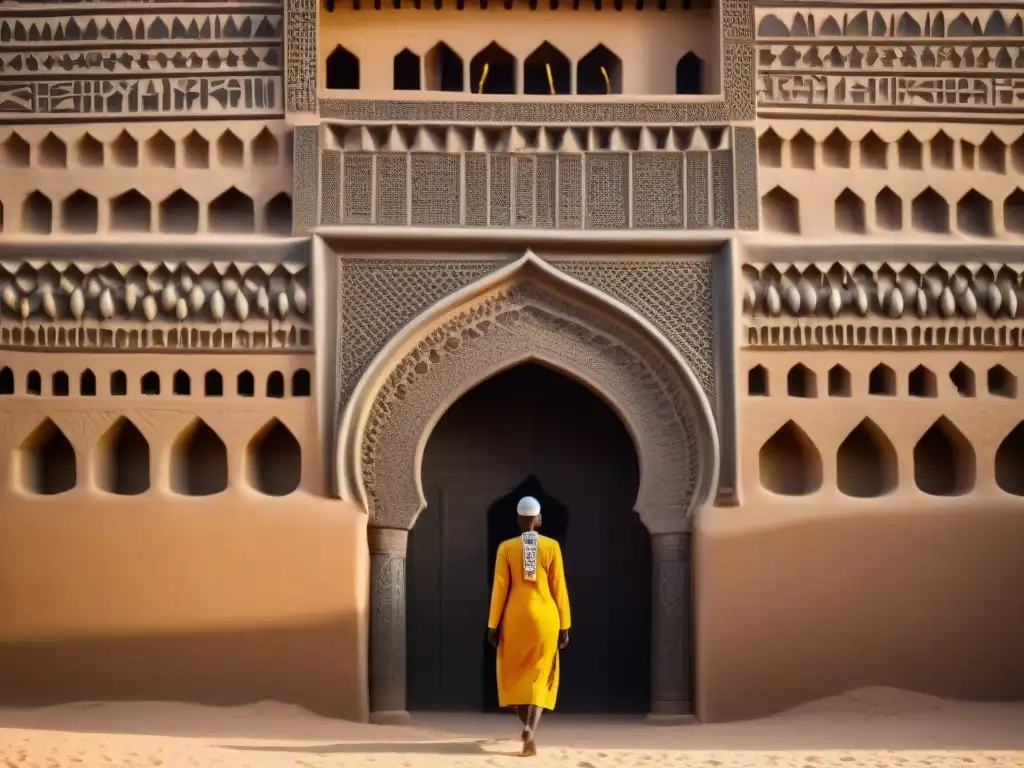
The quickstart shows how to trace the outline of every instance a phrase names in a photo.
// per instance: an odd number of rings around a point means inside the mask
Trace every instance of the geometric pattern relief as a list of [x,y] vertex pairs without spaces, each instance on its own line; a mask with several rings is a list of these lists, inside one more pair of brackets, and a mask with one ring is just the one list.
[[[654,229],[708,228],[714,225],[732,225],[734,218],[731,152],[727,149],[717,150],[704,149],[684,151],[614,151],[558,153],[495,152],[342,151],[340,190],[332,179],[328,197],[320,201],[320,223],[364,224],[390,226],[433,225],[515,228]],[[321,169],[333,169],[333,161],[319,163]],[[459,179],[465,179],[465,195],[460,192]],[[332,159],[339,153],[329,149]]]
[[946,112],[1014,112],[1024,106],[1024,52],[1019,39],[1024,32],[1024,17],[1019,9],[984,8],[942,5],[871,10],[841,5],[806,7],[761,7],[756,10],[758,47],[758,106],[769,111],[827,108]]
[[[344,259],[339,273],[340,337],[338,382],[339,409],[343,409],[370,361],[391,338],[420,313],[447,296],[503,266],[502,261],[449,259],[441,261]],[[712,324],[712,289],[713,267],[711,258],[660,259],[625,261],[555,259],[548,262],[564,273],[626,304],[652,323],[680,353],[696,375],[714,413],[716,407],[715,354]]]
[[23,5],[4,11],[0,25],[0,120],[23,120],[32,115],[52,120],[145,117],[172,115],[274,115],[283,112],[282,14],[278,11],[267,12],[267,6],[239,3],[232,11],[196,9],[190,12],[159,10],[148,12],[127,3],[127,13],[82,2],[70,10],[67,5],[34,4],[30,15]]
[[597,382],[628,415],[637,430],[638,451],[644,472],[641,494],[646,504],[637,510],[651,531],[684,530],[685,516],[706,478],[708,446],[702,445],[700,416],[685,388],[651,344],[602,314],[566,300],[527,280],[491,295],[430,332],[396,366],[372,403],[360,446],[362,480],[365,485],[371,526],[411,529],[420,510],[414,475],[416,449],[431,417],[454,389],[482,380],[497,365],[517,362],[532,354],[542,353]]
[[834,264],[743,266],[743,315],[747,322],[745,344],[756,346],[844,345],[849,346],[1024,346],[1024,336],[1016,322],[1024,295],[1024,266],[1017,264],[979,264],[944,267],[934,264],[863,265],[850,267]]

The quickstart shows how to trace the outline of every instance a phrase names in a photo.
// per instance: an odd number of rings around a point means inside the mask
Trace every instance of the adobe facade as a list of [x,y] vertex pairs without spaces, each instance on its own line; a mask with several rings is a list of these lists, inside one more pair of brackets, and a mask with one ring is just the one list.
[[17,705],[115,697],[234,703],[275,698],[341,717],[403,723],[419,708],[486,708],[488,664],[482,633],[490,555],[506,496],[535,482],[566,548],[577,623],[565,679],[579,681],[580,710],[644,712],[656,724],[751,717],[863,685],[891,685],[957,698],[1009,699],[1023,696],[1024,412],[1019,395],[1024,217],[1024,6],[930,3],[688,2],[206,2],[7,2],[0,8],[0,699]]

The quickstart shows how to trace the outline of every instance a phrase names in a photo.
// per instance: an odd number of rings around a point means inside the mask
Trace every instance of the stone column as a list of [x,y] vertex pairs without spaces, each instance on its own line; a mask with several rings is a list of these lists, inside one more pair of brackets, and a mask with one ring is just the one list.
[[407,724],[411,721],[406,708],[406,558],[408,530],[370,527],[368,531],[371,565],[370,643],[369,654],[370,722],[378,724]]
[[691,627],[692,583],[691,558],[691,534],[686,532],[656,534],[652,536],[653,556],[653,601],[651,710],[647,722],[670,725],[694,722],[692,691],[692,650]]

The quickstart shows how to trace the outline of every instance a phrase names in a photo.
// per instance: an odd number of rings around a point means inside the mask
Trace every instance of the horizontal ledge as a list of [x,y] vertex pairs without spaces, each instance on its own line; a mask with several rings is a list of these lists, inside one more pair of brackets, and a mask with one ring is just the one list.
[[729,242],[736,234],[730,230],[569,230],[562,229],[539,230],[456,227],[386,227],[378,225],[340,225],[315,228],[314,234],[328,241],[335,240],[351,242],[381,244],[414,244],[447,242],[521,244],[527,247],[536,244],[570,247],[575,246],[622,247],[639,246],[675,247],[686,250],[711,247],[719,248]]

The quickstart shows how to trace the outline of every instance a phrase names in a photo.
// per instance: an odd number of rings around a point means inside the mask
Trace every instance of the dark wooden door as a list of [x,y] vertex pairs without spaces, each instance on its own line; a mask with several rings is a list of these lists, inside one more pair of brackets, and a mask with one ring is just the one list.
[[494,655],[484,640],[497,543],[516,534],[515,504],[522,495],[536,495],[543,502],[544,532],[562,543],[573,617],[571,646],[563,654],[558,711],[595,712],[646,712],[649,696],[651,550],[646,530],[632,509],[638,485],[637,461],[629,435],[613,411],[585,387],[541,365],[523,365],[485,382],[454,404],[435,429],[424,456],[423,478],[429,504],[411,534],[408,568],[409,709],[424,711],[478,711],[496,708]]

